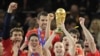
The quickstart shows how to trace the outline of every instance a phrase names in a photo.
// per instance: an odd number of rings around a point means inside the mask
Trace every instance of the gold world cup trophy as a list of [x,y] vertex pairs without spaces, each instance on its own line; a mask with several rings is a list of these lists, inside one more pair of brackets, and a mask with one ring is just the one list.
[[61,33],[62,32],[61,27],[62,22],[64,22],[66,17],[66,11],[62,8],[58,8],[55,13],[56,18],[56,22],[57,28],[56,33]]

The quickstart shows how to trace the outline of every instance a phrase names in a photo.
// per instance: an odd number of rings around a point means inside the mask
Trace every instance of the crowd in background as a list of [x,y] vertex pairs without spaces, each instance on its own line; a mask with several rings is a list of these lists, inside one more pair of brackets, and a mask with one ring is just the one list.
[[[91,33],[96,44],[96,47],[99,51],[100,49],[100,1],[98,0],[76,0],[78,1],[72,0],[45,0],[47,1],[41,0],[19,0],[15,1],[17,0],[13,0],[18,3],[18,9],[14,11],[11,17],[10,27],[11,29],[15,27],[22,27],[22,28],[24,31],[23,39],[25,39],[26,36],[28,31],[39,27],[39,25],[37,21],[38,17],[38,14],[43,11],[46,11],[48,15],[48,13],[53,13],[55,14],[56,9],[60,8],[64,8],[65,9],[67,13],[65,22],[64,24],[67,31],[68,29],[70,33],[70,29],[73,29],[74,28],[78,30],[79,32],[79,37],[78,35],[79,40],[79,44],[80,42],[83,48],[84,47],[83,43],[85,40],[84,31],[81,30],[85,27],[82,28],[82,25],[80,25],[80,21],[79,18],[81,17],[85,18],[85,20],[84,24],[86,27],[90,32]],[[1,1],[0,4],[1,4],[0,7],[0,36],[1,36],[0,38],[2,38],[3,27],[5,22],[4,21],[4,17],[6,16],[5,14],[8,8],[9,3],[13,1],[11,0],[7,0],[9,1],[4,0],[0,0]],[[51,22],[51,28],[50,28],[53,32],[56,28],[56,21],[55,16],[54,18]],[[46,47],[47,49],[47,46]]]
[[[47,1],[41,0],[8,0],[10,1],[4,0],[0,0],[0,33],[2,30],[3,20],[4,14],[6,11],[10,2],[14,1],[17,2],[19,7],[18,8],[16,12],[17,13],[12,14],[14,15],[12,18],[12,23],[13,23],[12,27],[15,26],[19,25],[20,26],[25,27],[25,32],[29,26],[28,24],[27,26],[27,24],[29,20],[29,19],[34,18],[36,18],[37,14],[42,11],[52,12],[54,13],[58,7],[59,9],[60,7],[65,9],[67,11],[67,15],[66,19],[68,18],[73,19],[78,17],[82,16],[86,18],[87,18],[86,21],[86,25],[89,29],[92,20],[94,19],[98,19],[100,18],[99,14],[100,16],[100,1],[98,0],[93,1],[95,0],[76,0],[78,1],[72,0],[45,0]],[[73,15],[74,17],[68,15],[72,14],[70,15],[75,14],[75,16]],[[77,22],[75,22],[75,23],[79,22],[77,21],[79,20],[75,19]],[[68,24],[67,21],[66,24]],[[70,20],[72,21],[74,20],[72,20]]]

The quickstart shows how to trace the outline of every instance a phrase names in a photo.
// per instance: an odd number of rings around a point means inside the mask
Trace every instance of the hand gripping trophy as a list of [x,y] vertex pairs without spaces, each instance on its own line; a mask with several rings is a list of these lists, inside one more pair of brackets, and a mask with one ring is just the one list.
[[65,21],[66,15],[66,11],[62,8],[58,8],[55,13],[56,18],[56,22],[57,28],[56,33],[61,33],[62,29],[61,31],[61,24]]

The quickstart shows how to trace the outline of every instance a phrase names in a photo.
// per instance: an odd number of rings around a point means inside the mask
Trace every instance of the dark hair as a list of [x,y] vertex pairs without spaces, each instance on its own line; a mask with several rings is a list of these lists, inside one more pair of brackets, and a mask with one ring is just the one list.
[[38,20],[39,18],[40,20],[40,17],[41,15],[46,16],[48,15],[48,13],[44,11],[43,11],[41,12],[37,15]]
[[28,42],[32,36],[36,36],[38,39],[38,35],[34,33],[30,34],[30,35],[28,39]]
[[78,35],[77,36],[77,40],[80,36],[80,34],[78,30],[74,28],[68,30],[70,34],[71,33]]
[[14,27],[16,28],[12,28],[10,31],[10,36],[12,36],[13,32],[22,32],[22,35],[24,35],[24,32],[22,28],[20,28]]

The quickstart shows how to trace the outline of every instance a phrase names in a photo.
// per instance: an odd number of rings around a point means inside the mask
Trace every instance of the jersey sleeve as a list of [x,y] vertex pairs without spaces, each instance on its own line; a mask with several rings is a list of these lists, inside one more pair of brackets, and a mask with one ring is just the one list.
[[11,13],[6,13],[4,18],[4,22],[3,29],[2,38],[6,40],[7,39],[11,36],[9,36],[10,34],[10,27],[11,15],[12,17]]

